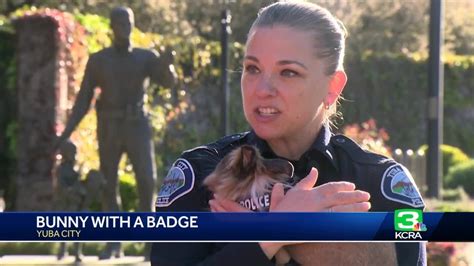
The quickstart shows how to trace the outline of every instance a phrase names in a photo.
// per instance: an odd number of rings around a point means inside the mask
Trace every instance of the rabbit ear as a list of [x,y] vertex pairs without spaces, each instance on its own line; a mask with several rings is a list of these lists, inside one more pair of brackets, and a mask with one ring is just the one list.
[[255,148],[251,147],[253,146],[243,145],[245,146],[241,146],[241,155],[242,167],[245,169],[251,168],[251,165],[255,164],[256,154]]
[[248,145],[244,145],[240,147],[239,146],[240,156],[240,161],[237,168],[238,172],[237,177],[240,179],[245,179],[255,172],[257,163],[257,149],[252,146]]
[[294,166],[288,161],[281,159],[266,159],[268,160],[264,160],[264,164],[267,170],[275,174],[283,174],[289,177],[292,177],[294,173]]

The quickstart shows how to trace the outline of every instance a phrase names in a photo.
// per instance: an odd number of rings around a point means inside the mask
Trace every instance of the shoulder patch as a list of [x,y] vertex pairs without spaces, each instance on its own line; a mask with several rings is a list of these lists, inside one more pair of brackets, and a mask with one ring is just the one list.
[[396,164],[391,166],[384,172],[381,184],[381,189],[382,193],[387,199],[411,206],[417,208],[424,207],[424,203],[419,192],[411,175],[407,169],[403,166],[399,164]]
[[177,199],[181,197],[189,192],[193,189],[195,181],[195,176],[194,171],[190,163],[185,159],[179,158],[173,165],[164,179],[160,189],[158,193],[158,197],[155,206],[158,207],[165,207],[169,206]]

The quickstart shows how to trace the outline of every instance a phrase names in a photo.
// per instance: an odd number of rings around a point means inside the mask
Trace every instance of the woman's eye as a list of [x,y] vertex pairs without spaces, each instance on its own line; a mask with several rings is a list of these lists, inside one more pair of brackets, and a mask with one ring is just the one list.
[[245,72],[247,72],[251,74],[256,74],[260,72],[260,70],[254,65],[246,65],[244,68]]
[[295,71],[287,69],[281,71],[281,75],[285,77],[294,77],[299,75],[299,73]]

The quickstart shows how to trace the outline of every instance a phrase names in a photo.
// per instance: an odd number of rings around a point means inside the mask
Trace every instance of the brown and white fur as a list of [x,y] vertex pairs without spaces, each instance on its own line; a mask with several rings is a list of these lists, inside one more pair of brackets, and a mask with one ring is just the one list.
[[[244,145],[237,148],[224,157],[213,172],[204,180],[204,184],[213,192],[219,194],[221,197],[232,200],[237,202],[244,198],[257,198],[262,195],[271,193],[273,185],[280,182],[284,184],[293,174],[293,166],[288,161],[280,159],[266,159],[261,156],[257,148],[249,145]],[[281,249],[275,256],[277,261],[277,265],[283,265],[289,260],[289,256],[301,265],[397,265],[394,245],[391,243],[308,243],[302,244],[288,245]]]
[[287,161],[282,159],[264,159],[255,147],[248,145],[242,145],[234,150],[224,157],[213,172],[204,180],[203,184],[209,188],[213,192],[217,193],[223,197],[234,201],[238,201],[247,198],[255,199],[265,194],[270,194],[273,185],[277,183],[284,183],[287,179],[293,175],[293,165]]

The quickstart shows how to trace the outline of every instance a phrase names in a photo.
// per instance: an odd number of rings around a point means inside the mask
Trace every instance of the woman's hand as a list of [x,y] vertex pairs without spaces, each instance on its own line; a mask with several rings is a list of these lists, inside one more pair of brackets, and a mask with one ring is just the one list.
[[[285,194],[283,185],[279,183],[275,185],[272,190],[270,205],[270,212],[320,212],[324,211],[335,212],[364,212],[369,210],[371,205],[368,201],[371,198],[369,193],[355,189],[355,184],[348,182],[331,182],[315,187],[318,176],[318,172],[316,168],[312,168],[310,174],[299,182]],[[265,242],[267,243],[259,243],[267,257],[271,258],[284,246],[299,243],[293,242],[288,243],[284,242]]]
[[276,184],[273,188],[271,196],[271,200],[270,211],[279,212],[322,212],[326,211],[333,212],[361,212],[368,211],[371,205],[369,201],[370,197],[369,193],[355,189],[355,184],[348,182],[331,182],[315,187],[318,176],[318,171],[313,167],[310,174],[299,182],[285,194],[284,189],[282,184]]

